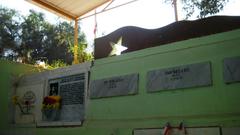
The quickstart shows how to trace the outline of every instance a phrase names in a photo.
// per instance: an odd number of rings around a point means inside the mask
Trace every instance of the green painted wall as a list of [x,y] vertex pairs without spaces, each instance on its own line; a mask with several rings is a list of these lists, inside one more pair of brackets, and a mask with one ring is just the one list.
[[[183,120],[187,126],[240,126],[240,108],[238,107],[240,102],[240,83],[228,85],[223,82],[223,59],[227,57],[240,56],[240,30],[233,31],[184,41],[170,44],[167,46],[161,46],[147,49],[115,57],[108,58],[95,61],[94,65],[91,72],[91,80],[133,73],[139,73],[139,91],[138,95],[107,98],[90,100],[87,116],[89,125],[93,126],[100,125],[104,127],[110,126],[115,128],[119,127],[126,128],[144,128],[163,127],[167,121],[172,122],[175,127]],[[211,61],[212,71],[213,85],[208,87],[203,87],[162,91],[153,93],[147,93],[145,88],[146,86],[146,75],[148,71],[155,69],[159,69],[181,65],[203,62],[207,61]]]
[[0,129],[10,128],[8,126],[9,121],[8,118],[8,104],[11,97],[9,95],[12,87],[11,86],[11,82],[13,78],[13,76],[20,76],[24,74],[29,74],[34,72],[38,72],[43,70],[30,65],[22,64],[4,60],[0,60],[0,99]]
[[[137,95],[114,97],[88,100],[86,119],[81,127],[53,128],[35,128],[27,127],[23,128],[17,127],[12,130],[7,130],[6,118],[2,115],[7,115],[7,89],[9,86],[9,79],[4,81],[1,80],[1,84],[6,83],[1,91],[1,121],[1,126],[2,132],[8,133],[48,135],[70,135],[74,134],[85,135],[131,135],[134,128],[160,128],[164,126],[166,122],[170,122],[173,126],[177,126],[182,120],[188,126],[192,127],[207,126],[236,127],[240,127],[240,108],[238,107],[240,102],[240,83],[226,85],[223,80],[223,59],[227,57],[240,56],[240,30],[233,31],[184,41],[142,50],[126,54],[120,56],[101,59],[94,61],[94,65],[91,70],[91,80],[133,73],[139,73],[139,91]],[[147,93],[145,88],[146,80],[146,75],[149,70],[158,69],[194,63],[204,62],[210,60],[212,67],[212,71],[213,85],[208,87],[203,87],[163,91],[152,93]],[[1,73],[1,78],[5,78],[9,73]]]

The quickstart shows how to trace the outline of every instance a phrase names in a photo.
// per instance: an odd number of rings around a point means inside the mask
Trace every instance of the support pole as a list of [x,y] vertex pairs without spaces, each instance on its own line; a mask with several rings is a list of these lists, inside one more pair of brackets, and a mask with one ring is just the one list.
[[177,0],[173,0],[174,11],[175,15],[175,21],[178,21],[178,17],[177,6]]
[[78,21],[76,18],[75,20],[74,35],[74,59],[73,64],[78,64],[79,63],[78,58]]
[[95,24],[94,29],[94,41],[96,39],[97,35],[97,16],[96,12],[97,13],[95,8],[94,22],[95,23],[94,26]]

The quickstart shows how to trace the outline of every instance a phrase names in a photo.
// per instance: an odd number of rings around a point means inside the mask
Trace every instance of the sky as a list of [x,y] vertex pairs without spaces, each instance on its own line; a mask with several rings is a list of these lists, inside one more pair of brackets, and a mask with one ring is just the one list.
[[[109,34],[115,30],[125,26],[135,26],[144,28],[151,29],[159,28],[174,22],[175,20],[174,15],[174,11],[172,5],[164,3],[164,0],[139,0],[133,3],[102,13],[97,15],[97,26],[98,24],[97,37]],[[23,0],[0,0],[0,5],[17,10],[20,14],[24,15],[28,15],[31,8],[39,12],[44,12],[46,20],[52,23],[55,23],[59,21],[63,21],[65,20],[50,12],[49,12]],[[79,21],[81,29],[85,34],[89,45],[93,45],[94,33],[93,34],[95,24],[94,17],[90,17]],[[240,0],[228,0],[230,1],[218,15],[240,15]],[[180,2],[178,4],[178,10],[179,20],[183,20],[185,18],[185,14],[181,8],[182,6]],[[127,2],[132,0],[115,0],[110,7]],[[101,11],[104,5],[96,10]],[[189,19],[197,19],[193,17]],[[92,14],[93,12],[88,13]]]

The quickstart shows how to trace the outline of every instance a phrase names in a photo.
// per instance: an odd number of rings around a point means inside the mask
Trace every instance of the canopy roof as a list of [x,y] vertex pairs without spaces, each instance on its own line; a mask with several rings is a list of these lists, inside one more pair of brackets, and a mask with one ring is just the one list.
[[32,3],[47,10],[56,14],[60,16],[68,19],[75,20],[79,18],[81,16],[96,8],[105,3],[111,0],[25,0]]

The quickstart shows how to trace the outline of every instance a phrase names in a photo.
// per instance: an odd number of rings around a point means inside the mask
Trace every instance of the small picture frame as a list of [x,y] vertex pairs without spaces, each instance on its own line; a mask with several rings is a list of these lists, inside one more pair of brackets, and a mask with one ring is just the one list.
[[50,83],[49,96],[55,96],[59,94],[59,83],[57,82],[53,82],[55,83]]

